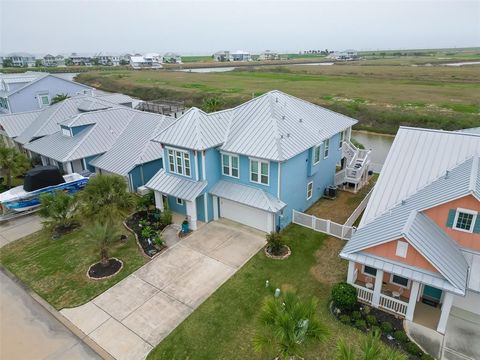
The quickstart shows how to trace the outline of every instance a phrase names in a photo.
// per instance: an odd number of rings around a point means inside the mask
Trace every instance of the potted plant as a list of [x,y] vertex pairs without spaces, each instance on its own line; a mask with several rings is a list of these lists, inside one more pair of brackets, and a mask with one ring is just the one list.
[[189,232],[189,223],[187,219],[185,219],[182,223],[182,233],[184,233],[185,234]]

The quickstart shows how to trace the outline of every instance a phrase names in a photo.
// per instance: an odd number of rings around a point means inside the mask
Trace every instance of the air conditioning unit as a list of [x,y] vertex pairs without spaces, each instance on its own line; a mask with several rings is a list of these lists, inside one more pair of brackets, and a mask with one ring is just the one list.
[[151,191],[150,189],[144,186],[141,186],[137,188],[137,193],[141,196],[143,196],[147,194]]

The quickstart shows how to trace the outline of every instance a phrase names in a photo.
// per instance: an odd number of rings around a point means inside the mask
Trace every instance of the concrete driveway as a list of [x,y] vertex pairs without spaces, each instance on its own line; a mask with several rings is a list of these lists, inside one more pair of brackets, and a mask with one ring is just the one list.
[[144,359],[153,347],[159,343],[192,312],[247,261],[265,245],[265,237],[263,233],[231,222],[219,221],[205,224],[191,235],[172,246],[165,252],[93,300],[79,307],[71,309],[64,309],[60,312],[116,359]]
[[6,222],[0,224],[0,247],[26,236],[38,231],[42,228],[41,220],[38,215],[28,215]]
[[472,359],[470,360],[480,359],[480,342],[478,341],[480,337],[480,315],[475,314],[455,307],[452,307],[448,321],[445,335],[443,353],[442,359],[451,360],[455,360]]

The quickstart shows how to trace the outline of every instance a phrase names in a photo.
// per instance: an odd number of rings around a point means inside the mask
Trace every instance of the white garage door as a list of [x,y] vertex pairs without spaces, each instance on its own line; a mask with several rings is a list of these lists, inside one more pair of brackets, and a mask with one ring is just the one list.
[[271,213],[235,202],[228,200],[220,198],[220,216],[255,228],[267,232],[273,231],[273,216]]

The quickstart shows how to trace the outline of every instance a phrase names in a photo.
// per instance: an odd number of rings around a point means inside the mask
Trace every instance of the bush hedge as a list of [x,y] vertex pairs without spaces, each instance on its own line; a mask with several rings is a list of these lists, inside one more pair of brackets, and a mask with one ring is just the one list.
[[333,286],[331,294],[334,305],[342,311],[345,312],[351,311],[357,303],[357,294],[356,290],[352,285],[345,282],[341,282]]

